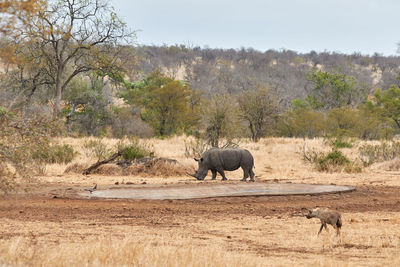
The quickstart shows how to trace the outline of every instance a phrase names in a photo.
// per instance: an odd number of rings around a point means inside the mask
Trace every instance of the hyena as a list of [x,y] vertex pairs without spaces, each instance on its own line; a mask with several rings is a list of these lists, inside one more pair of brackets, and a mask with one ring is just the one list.
[[325,228],[328,232],[327,225],[327,224],[331,224],[337,231],[337,235],[340,235],[340,230],[342,225],[341,214],[335,211],[332,211],[328,209],[315,208],[313,209],[308,210],[307,219],[314,218],[319,218],[321,222],[321,226],[318,235],[320,234],[323,228]]

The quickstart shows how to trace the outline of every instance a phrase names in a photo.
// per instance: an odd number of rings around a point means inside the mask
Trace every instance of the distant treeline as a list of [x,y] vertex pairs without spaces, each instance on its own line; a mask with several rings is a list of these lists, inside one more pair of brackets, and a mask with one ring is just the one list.
[[[294,98],[302,99],[308,95],[312,85],[307,78],[307,73],[313,68],[329,71],[333,69],[348,76],[352,76],[359,82],[365,84],[368,89],[368,93],[374,92],[377,88],[386,89],[393,84],[399,85],[398,75],[400,68],[400,56],[384,56],[376,53],[372,55],[364,55],[357,53],[349,55],[333,52],[317,52],[313,51],[304,54],[289,50],[270,50],[263,52],[249,48],[235,49],[216,49],[195,47],[191,48],[181,45],[174,46],[142,46],[137,48],[137,55],[140,60],[138,66],[141,74],[147,75],[156,69],[160,69],[173,78],[187,81],[192,90],[202,90],[208,94],[223,93],[236,94],[253,88],[259,85],[267,85],[273,89],[280,100],[280,105],[287,107]],[[133,79],[138,77],[133,75]]]
[[[364,55],[356,53],[349,55],[332,52],[312,52],[303,54],[288,50],[270,50],[262,52],[251,49],[215,49],[183,46],[103,46],[99,55],[97,49],[94,55],[88,54],[69,62],[63,68],[66,74],[59,76],[66,81],[61,92],[60,112],[55,107],[56,75],[50,55],[37,53],[36,43],[19,47],[25,58],[14,62],[3,60],[4,67],[0,75],[0,111],[29,116],[60,118],[65,122],[65,131],[73,135],[105,135],[117,137],[132,135],[141,137],[183,134],[193,135],[212,146],[231,145],[235,143],[235,138],[248,137],[255,141],[265,136],[311,137],[322,136],[345,136],[366,139],[390,138],[399,132],[400,126],[400,74],[400,57],[386,57],[378,54]],[[83,63],[87,64],[87,71],[74,75],[74,68],[80,70]],[[67,51],[75,51],[72,46]]]

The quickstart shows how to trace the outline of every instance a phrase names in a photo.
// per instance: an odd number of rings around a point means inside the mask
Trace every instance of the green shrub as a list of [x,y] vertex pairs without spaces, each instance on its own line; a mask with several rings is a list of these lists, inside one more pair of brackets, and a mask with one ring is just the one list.
[[351,148],[353,147],[353,141],[350,139],[345,137],[339,136],[331,138],[326,138],[325,143],[329,145],[332,149]]
[[326,124],[328,134],[335,136],[347,136],[352,137],[356,135],[356,130],[360,124],[359,118],[359,114],[358,110],[348,107],[343,107],[341,108],[336,108],[332,109],[327,112],[327,126]]
[[302,150],[303,159],[308,161],[315,165],[318,171],[330,172],[343,171],[350,173],[357,173],[362,171],[360,164],[347,158],[342,152],[334,148],[331,152],[327,153],[318,152],[314,150],[307,150],[305,145]]
[[140,159],[146,157],[152,157],[154,156],[154,152],[150,146],[139,142],[139,140],[135,138],[125,138],[118,143],[117,146],[118,151],[122,151],[122,158],[127,161],[132,161],[136,159]]
[[351,143],[340,138],[336,138],[338,139],[335,139],[332,145],[336,148],[351,148],[353,147],[352,143]]
[[342,152],[338,150],[333,150],[327,154],[323,154],[319,156],[318,156],[316,161],[318,169],[321,171],[330,171],[334,170],[338,167],[344,167],[351,162],[350,161],[346,156],[344,156]]
[[129,160],[129,161],[143,158],[148,154],[146,150],[140,147],[135,145],[131,145],[124,148],[122,155],[122,156],[125,160]]
[[320,136],[324,133],[325,117],[324,113],[319,111],[313,110],[310,108],[298,108],[286,111],[283,115],[279,117],[278,124],[278,129],[279,135],[283,136],[292,137],[305,137],[312,138]]

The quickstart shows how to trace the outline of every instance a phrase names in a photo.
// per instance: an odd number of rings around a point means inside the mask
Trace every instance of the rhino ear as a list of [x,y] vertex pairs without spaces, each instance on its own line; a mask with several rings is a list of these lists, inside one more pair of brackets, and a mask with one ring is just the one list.
[[194,159],[195,161],[199,161],[199,159],[195,158]]

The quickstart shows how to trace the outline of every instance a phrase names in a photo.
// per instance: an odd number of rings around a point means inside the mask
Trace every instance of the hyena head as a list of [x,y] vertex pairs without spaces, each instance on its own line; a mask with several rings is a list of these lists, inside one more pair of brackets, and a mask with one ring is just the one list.
[[310,219],[316,216],[315,212],[319,209],[317,208],[313,209],[309,209],[308,211],[308,214],[306,216],[307,219]]

